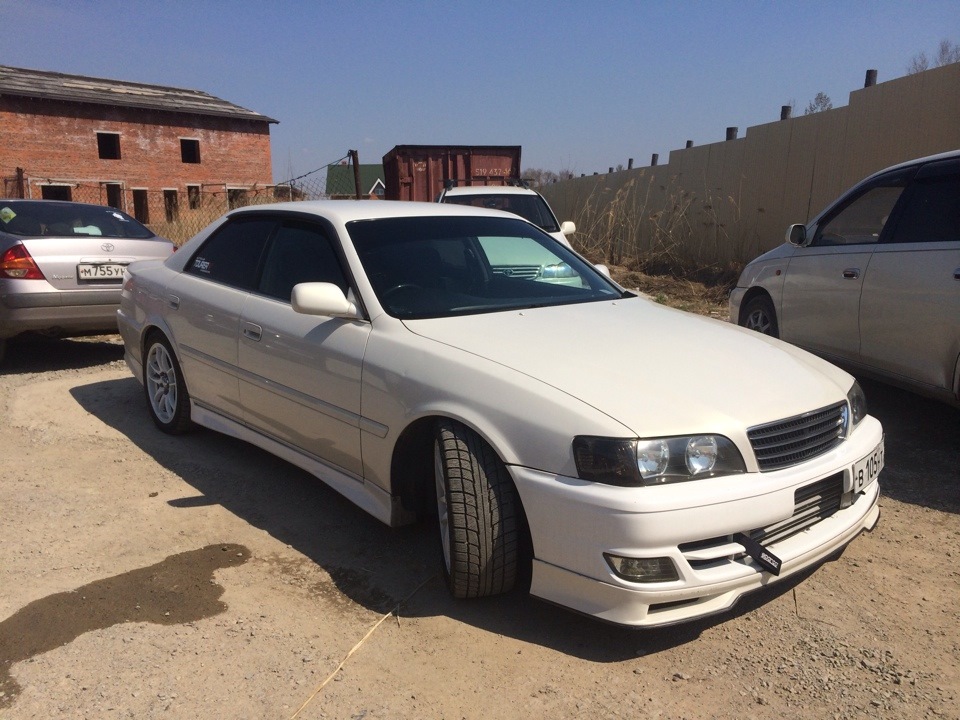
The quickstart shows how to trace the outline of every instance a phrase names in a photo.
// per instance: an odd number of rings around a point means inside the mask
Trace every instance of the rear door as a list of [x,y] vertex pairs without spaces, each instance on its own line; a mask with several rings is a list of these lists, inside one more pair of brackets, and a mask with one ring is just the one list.
[[238,373],[238,341],[241,312],[256,281],[264,249],[277,224],[274,218],[260,216],[239,216],[228,221],[205,242],[188,262],[184,271],[170,289],[165,300],[171,308],[166,317],[179,351],[179,359],[193,400],[239,420],[243,415],[240,405]]
[[873,252],[907,182],[907,175],[901,172],[876,179],[845,198],[819,222],[810,246],[797,249],[790,261],[783,285],[780,330],[782,339],[815,351],[853,361],[858,358],[860,349],[859,307],[863,280]]
[[960,354],[960,158],[928,164],[922,168],[907,190],[893,227],[876,248],[864,280],[860,313],[861,363],[935,388],[952,390],[957,359]]

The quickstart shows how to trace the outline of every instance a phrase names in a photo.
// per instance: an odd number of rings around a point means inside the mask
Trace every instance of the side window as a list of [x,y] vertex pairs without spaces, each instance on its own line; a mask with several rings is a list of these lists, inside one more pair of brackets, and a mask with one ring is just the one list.
[[187,265],[186,272],[241,289],[252,290],[255,286],[259,263],[268,239],[277,222],[267,218],[238,218],[227,223],[206,241]]
[[335,284],[347,293],[347,281],[333,247],[322,229],[314,224],[297,221],[286,221],[281,226],[269,246],[258,291],[267,296],[290,302],[293,286],[305,282],[327,282]]
[[812,244],[818,246],[849,245],[876,243],[896,203],[903,191],[903,184],[899,184],[892,186],[876,186],[867,190],[849,202],[836,214],[821,225]]
[[960,176],[954,175],[919,179],[915,181],[905,199],[905,206],[898,219],[896,228],[889,242],[898,243],[941,242],[960,242]]

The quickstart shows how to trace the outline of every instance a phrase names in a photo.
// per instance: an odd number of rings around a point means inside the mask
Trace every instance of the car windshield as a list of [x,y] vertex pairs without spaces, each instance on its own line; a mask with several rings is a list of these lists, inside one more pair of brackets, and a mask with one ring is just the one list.
[[347,228],[366,273],[381,304],[388,313],[399,318],[430,318],[607,300],[623,296],[623,291],[586,262],[552,238],[523,221],[506,218],[465,217],[414,217],[365,220],[348,223]]
[[534,194],[505,193],[501,194],[453,195],[445,195],[444,202],[500,210],[513,213],[522,217],[548,232],[559,232],[559,227],[557,221],[549,207],[541,196]]
[[154,233],[130,216],[112,207],[71,203],[32,201],[0,200],[0,230],[19,236],[35,237],[50,236],[54,237],[89,236],[109,238],[132,238],[145,239],[154,237]]

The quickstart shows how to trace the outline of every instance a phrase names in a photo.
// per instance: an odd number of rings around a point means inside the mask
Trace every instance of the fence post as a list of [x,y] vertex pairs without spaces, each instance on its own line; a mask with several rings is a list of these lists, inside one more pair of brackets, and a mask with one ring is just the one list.
[[23,168],[17,167],[15,171],[16,175],[15,184],[15,197],[22,199],[26,198],[25,193],[24,172]]
[[653,153],[651,159],[651,166],[657,166],[658,164],[659,155],[655,153]]
[[632,158],[628,158],[628,162],[627,169],[632,169],[633,167],[634,159]]
[[866,71],[864,87],[871,87],[875,85],[877,81],[877,69],[869,69]]
[[694,145],[694,141],[692,140],[687,140],[686,142],[686,146],[684,146],[688,149],[693,147]]
[[783,120],[790,119],[792,114],[792,109],[793,109],[791,105],[782,105],[781,108],[781,114],[780,119]]
[[738,127],[735,126],[731,127],[727,127],[726,132],[726,140],[728,141],[737,139],[738,131]]
[[361,199],[361,191],[360,176],[358,156],[358,151],[349,149],[348,154],[350,156],[353,167],[355,186],[356,199]]

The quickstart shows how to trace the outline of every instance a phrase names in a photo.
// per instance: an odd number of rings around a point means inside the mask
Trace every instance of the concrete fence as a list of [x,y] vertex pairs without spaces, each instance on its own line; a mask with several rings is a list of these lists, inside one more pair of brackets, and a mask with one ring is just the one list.
[[671,151],[668,163],[557,182],[541,189],[559,217],[576,221],[578,248],[614,263],[637,261],[642,265],[689,267],[722,267],[744,262],[781,243],[788,224],[809,220],[854,183],[879,169],[918,157],[960,148],[960,64],[953,64],[870,86],[876,74],[867,73],[867,86],[850,94],[849,105],[795,118],[783,111],[781,120],[748,128],[744,137],[737,138],[736,128],[728,128],[726,141]]

